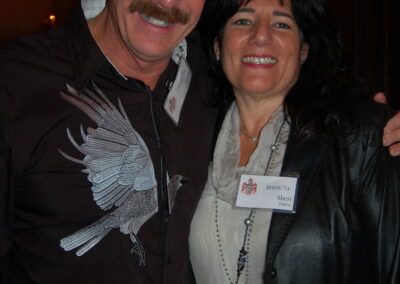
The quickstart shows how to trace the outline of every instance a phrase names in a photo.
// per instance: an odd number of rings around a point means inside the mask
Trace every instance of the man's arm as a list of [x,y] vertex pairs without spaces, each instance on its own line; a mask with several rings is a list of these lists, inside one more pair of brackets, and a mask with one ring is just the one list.
[[11,245],[11,236],[12,232],[11,225],[11,215],[10,208],[12,203],[11,198],[9,171],[10,155],[10,147],[8,146],[4,132],[4,121],[2,115],[2,109],[1,107],[5,106],[0,105],[0,282],[5,284],[8,283],[7,277],[9,269],[7,268],[8,262],[8,252]]
[[[383,145],[385,146],[389,146],[389,151],[392,156],[399,156],[400,154],[400,112],[396,112],[398,113],[390,119],[387,123],[384,129],[383,141]],[[374,101],[378,102],[379,103],[387,103],[387,99],[383,93],[378,93],[374,95]]]
[[385,146],[389,146],[389,151],[392,156],[399,156],[400,154],[400,142],[399,144],[400,138],[400,112],[397,112],[397,114],[389,120],[384,129],[383,144]]

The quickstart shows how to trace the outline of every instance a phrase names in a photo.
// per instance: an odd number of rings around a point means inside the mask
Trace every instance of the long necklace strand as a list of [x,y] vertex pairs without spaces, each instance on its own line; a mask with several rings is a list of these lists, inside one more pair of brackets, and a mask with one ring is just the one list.
[[[252,225],[254,221],[256,210],[251,208],[249,216],[243,221],[246,227],[242,246],[239,252],[237,263],[237,272],[235,284],[238,284],[241,274],[246,267],[246,282],[247,284],[248,272],[248,264],[250,245],[250,237],[252,229]],[[223,253],[222,242],[220,237],[220,233],[218,221],[218,191],[215,198],[215,214],[216,236],[218,246],[218,250],[220,255],[223,268],[226,275],[230,284],[234,284],[228,270]],[[280,126],[277,136],[274,143],[270,147],[270,153],[264,174],[265,175],[267,174],[270,168],[273,154],[278,150],[278,141],[280,137],[283,128],[285,124],[285,118]]]

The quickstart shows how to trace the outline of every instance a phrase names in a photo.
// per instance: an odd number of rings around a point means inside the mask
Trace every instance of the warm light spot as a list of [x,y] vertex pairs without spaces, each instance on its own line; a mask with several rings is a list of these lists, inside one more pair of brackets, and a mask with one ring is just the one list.
[[55,22],[56,18],[56,16],[52,14],[52,15],[49,16],[49,20],[52,22]]

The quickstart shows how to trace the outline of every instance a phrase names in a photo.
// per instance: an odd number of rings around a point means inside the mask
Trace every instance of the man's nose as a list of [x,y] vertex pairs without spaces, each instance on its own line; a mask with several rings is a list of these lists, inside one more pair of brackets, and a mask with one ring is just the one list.
[[158,3],[164,7],[167,8],[175,7],[178,1],[181,1],[179,0],[157,0]]

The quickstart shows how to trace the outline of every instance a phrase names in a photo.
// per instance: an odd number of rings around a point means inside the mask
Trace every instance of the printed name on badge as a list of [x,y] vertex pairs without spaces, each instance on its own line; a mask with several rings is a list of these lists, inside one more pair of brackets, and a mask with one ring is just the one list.
[[238,207],[268,209],[272,209],[275,211],[290,213],[295,213],[296,203],[297,177],[282,177],[268,176],[246,175],[242,175],[240,181],[236,205]]

